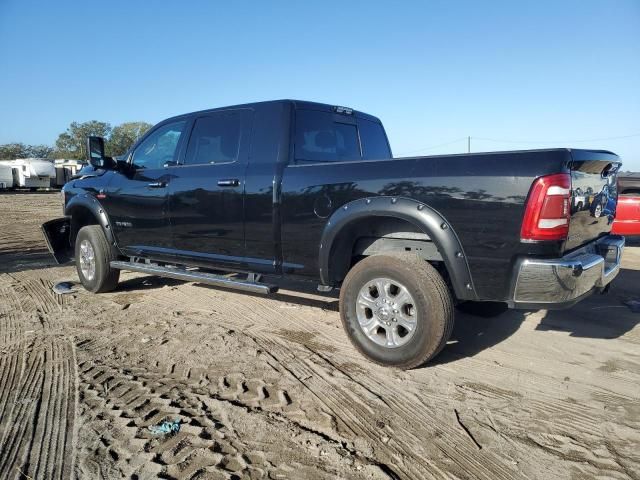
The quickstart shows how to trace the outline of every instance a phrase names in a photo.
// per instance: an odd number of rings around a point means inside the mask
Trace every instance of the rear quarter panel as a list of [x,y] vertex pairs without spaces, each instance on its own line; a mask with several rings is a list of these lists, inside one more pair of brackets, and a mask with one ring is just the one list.
[[[512,263],[516,255],[523,252],[519,237],[525,200],[532,182],[539,175],[566,171],[570,158],[568,150],[549,150],[424,157],[399,158],[388,160],[289,165],[284,169],[282,185],[282,242],[283,260],[298,267],[296,273],[313,277],[318,275],[318,249],[322,232],[330,215],[343,205],[358,198],[381,195],[406,197],[422,201],[440,213],[450,222],[461,241],[467,256],[477,293],[483,299],[504,299],[507,295]],[[545,246],[560,251],[561,245]]]

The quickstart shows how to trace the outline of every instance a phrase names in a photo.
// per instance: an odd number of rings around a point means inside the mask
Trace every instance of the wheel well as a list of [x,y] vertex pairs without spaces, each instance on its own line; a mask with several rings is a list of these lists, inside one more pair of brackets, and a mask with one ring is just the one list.
[[385,253],[414,252],[425,260],[431,263],[449,279],[442,257],[436,246],[428,235],[418,227],[409,221],[394,217],[384,216],[372,216],[352,221],[343,227],[335,238],[331,247],[329,265],[329,277],[332,282],[339,284],[353,265],[362,259],[375,254]]
[[77,207],[72,211],[71,216],[70,245],[73,247],[75,244],[76,238],[79,231],[82,227],[89,225],[99,225],[98,219],[95,216],[88,208],[82,207]]

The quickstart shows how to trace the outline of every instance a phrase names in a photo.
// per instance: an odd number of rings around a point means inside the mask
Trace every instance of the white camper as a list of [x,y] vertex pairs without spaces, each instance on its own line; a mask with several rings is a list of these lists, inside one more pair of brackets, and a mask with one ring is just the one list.
[[46,159],[27,158],[25,159],[19,159],[0,162],[0,164],[8,165],[12,168],[13,184],[13,188],[50,188],[51,178],[55,176],[55,168],[53,162]]
[[13,175],[11,166],[2,164],[0,164],[0,190],[5,189],[9,189],[13,187]]
[[51,179],[51,187],[62,187],[66,183],[85,166],[85,162],[79,160],[67,159],[57,159],[54,161],[55,171],[55,177]]

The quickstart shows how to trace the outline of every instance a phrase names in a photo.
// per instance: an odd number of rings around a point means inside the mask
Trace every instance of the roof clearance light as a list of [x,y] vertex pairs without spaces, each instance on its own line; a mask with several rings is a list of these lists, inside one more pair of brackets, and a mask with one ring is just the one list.
[[353,109],[347,107],[339,106],[335,106],[334,109],[335,112],[340,114],[351,115],[353,114]]

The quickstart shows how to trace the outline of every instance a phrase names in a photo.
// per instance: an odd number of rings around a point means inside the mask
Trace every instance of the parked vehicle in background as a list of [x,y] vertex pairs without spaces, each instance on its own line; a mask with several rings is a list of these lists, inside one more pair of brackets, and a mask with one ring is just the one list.
[[51,178],[55,178],[55,169],[53,161],[47,159],[28,158],[24,159],[6,160],[0,162],[0,164],[6,165],[12,167],[13,184],[13,188],[28,188],[32,189],[43,188],[49,188],[51,183]]
[[[308,102],[285,100],[235,106],[186,114],[163,121],[143,136],[120,162],[104,156],[104,139],[90,136],[88,150],[93,168],[63,187],[65,217],[42,225],[50,249],[60,263],[74,255],[79,278],[87,290],[98,293],[115,289],[122,269],[262,293],[275,292],[282,277],[316,282],[322,291],[340,287],[340,311],[345,332],[359,351],[377,363],[408,369],[428,361],[443,349],[453,329],[455,303],[469,301],[505,302],[512,308],[557,308],[569,306],[591,294],[604,291],[618,273],[625,238],[610,235],[616,199],[607,186],[615,183],[620,158],[608,151],[559,149],[402,158],[394,158],[380,119],[348,108]],[[597,216],[591,214],[589,205],[572,202],[572,190],[579,187],[597,199]],[[243,279],[214,274],[211,270],[247,274]],[[262,274],[269,274],[274,279],[263,283]]]
[[13,174],[12,167],[4,164],[0,164],[0,189],[11,189],[13,186]]
[[584,193],[580,187],[578,187],[573,190],[572,197],[572,212],[581,211],[586,203],[586,198]]
[[618,178],[618,200],[616,217],[613,226],[612,233],[628,236],[640,236],[640,172],[628,173],[621,174]]
[[55,176],[51,180],[51,186],[57,188],[61,187],[78,174],[81,169],[86,165],[86,162],[73,159],[57,159],[54,161],[55,171]]

